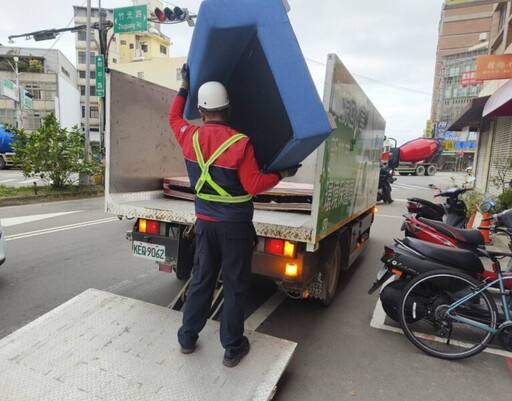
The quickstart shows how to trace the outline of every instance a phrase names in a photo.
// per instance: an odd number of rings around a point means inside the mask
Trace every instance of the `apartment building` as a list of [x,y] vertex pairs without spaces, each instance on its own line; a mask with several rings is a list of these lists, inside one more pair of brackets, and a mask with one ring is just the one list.
[[[25,48],[0,46],[0,77],[16,82],[15,64],[14,57],[18,56],[18,76],[19,84],[33,96],[31,108],[26,107],[20,101],[21,117],[21,124],[25,130],[30,131],[40,128],[43,118],[50,113],[54,113],[60,122],[62,127],[69,128],[75,125],[80,126],[80,117],[79,113],[80,95],[77,86],[77,71],[73,65],[59,50],[53,49]],[[17,115],[16,103],[8,98],[0,96],[0,122],[9,124],[16,125]]]
[[[469,101],[467,96],[458,96],[460,92],[464,94],[465,90],[462,86],[463,73],[470,71],[475,65],[476,58],[483,49],[469,50],[488,41],[493,21],[493,4],[471,5],[472,1],[467,1],[468,5],[464,7],[454,7],[444,4],[439,25],[439,33],[433,87],[433,94],[430,119],[434,124],[445,121],[447,117],[452,116],[457,109],[461,109]],[[453,87],[450,93],[447,99],[447,84]],[[454,103],[452,97],[454,88],[456,92],[456,102]],[[449,79],[453,82],[448,84]]]

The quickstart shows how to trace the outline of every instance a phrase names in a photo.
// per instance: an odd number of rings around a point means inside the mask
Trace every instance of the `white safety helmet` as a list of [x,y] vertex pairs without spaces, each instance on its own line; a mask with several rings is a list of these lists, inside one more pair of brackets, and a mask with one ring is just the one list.
[[214,81],[210,81],[205,83],[199,88],[198,95],[198,108],[208,111],[215,111],[223,109],[229,106],[230,101],[228,95],[226,88],[221,83]]

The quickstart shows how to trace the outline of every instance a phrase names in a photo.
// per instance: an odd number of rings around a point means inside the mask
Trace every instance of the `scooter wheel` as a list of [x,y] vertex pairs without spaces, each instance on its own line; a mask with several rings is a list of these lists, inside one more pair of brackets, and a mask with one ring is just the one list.
[[[384,287],[380,294],[380,298],[383,309],[387,316],[393,320],[399,323],[399,313],[398,309],[403,290],[408,283],[408,281],[400,280],[393,281]],[[409,323],[419,320],[419,318],[414,320],[411,316]]]

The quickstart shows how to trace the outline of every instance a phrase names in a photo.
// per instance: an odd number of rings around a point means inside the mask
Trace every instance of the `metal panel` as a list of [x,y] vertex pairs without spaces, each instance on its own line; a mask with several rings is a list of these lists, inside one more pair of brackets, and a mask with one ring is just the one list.
[[323,152],[320,180],[315,191],[313,209],[317,220],[316,227],[316,238],[320,239],[370,208],[376,203],[380,161],[384,137],[385,122],[381,115],[336,55],[329,54],[324,93],[324,107],[332,114],[337,127],[319,151]]
[[[162,191],[152,191],[121,194],[111,194],[106,201],[106,211],[113,214],[131,217],[136,217],[169,222],[174,222],[186,224],[192,224],[195,220],[194,203],[186,200],[164,198]],[[313,234],[312,219],[309,214],[278,211],[255,210],[253,221],[257,234],[261,236],[286,239],[304,242],[314,242]]]
[[111,193],[143,191],[162,189],[163,178],[168,176],[187,175],[181,149],[175,140],[168,123],[168,111],[176,92],[172,90],[131,76],[111,69],[107,82],[109,124],[107,125],[106,141],[108,141],[107,168],[108,184],[107,191]]
[[485,192],[486,190],[487,177],[490,154],[490,149],[492,141],[492,134],[493,124],[487,124],[485,128],[479,134],[478,148],[476,153],[477,157],[476,161],[475,174],[476,179],[475,184],[476,189],[481,192]]
[[181,323],[182,314],[169,309],[97,290],[90,289],[18,330],[0,341],[0,384],[2,399],[13,401],[38,400],[176,400],[268,400],[273,394],[276,384],[294,353],[296,343],[255,332],[247,332],[252,349],[236,369],[224,368],[221,363],[223,351],[218,338],[219,322],[209,321],[201,334],[196,352],[190,355],[182,355],[176,340],[176,333]]
[[[512,117],[502,117],[497,118],[494,138],[492,148],[492,153],[489,168],[489,177],[493,177],[497,175],[498,170],[505,162],[506,164],[508,158],[512,157]],[[490,194],[497,196],[501,193],[501,189],[489,183],[487,190]],[[512,171],[508,171],[507,181],[512,179]]]

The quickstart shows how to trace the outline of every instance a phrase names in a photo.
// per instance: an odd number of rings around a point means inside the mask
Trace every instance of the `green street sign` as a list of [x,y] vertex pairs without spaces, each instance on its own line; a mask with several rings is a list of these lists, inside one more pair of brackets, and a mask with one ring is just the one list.
[[147,31],[147,5],[140,5],[136,6],[119,8],[114,9],[114,33],[123,33],[143,31]]
[[96,82],[95,95],[98,97],[104,97],[105,95],[105,74],[104,55],[98,55],[95,57],[96,75]]
[[19,92],[17,87],[16,84],[9,80],[5,78],[0,78],[0,95],[6,96],[7,97],[17,102],[19,101]]
[[22,103],[24,108],[32,109],[33,107],[33,100],[31,97],[27,96],[27,93],[23,88],[21,92],[22,99]]

